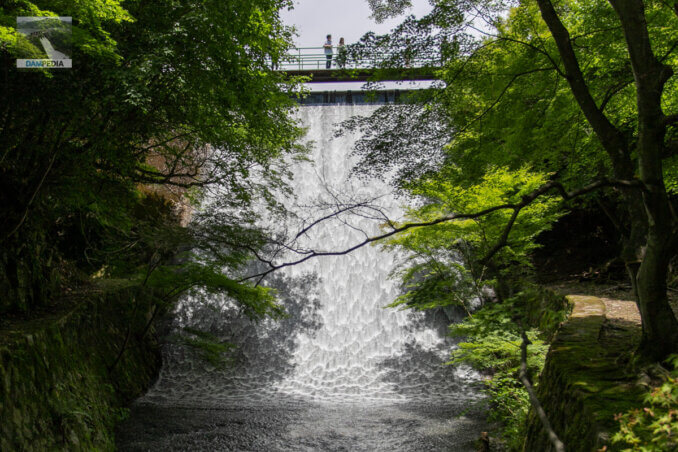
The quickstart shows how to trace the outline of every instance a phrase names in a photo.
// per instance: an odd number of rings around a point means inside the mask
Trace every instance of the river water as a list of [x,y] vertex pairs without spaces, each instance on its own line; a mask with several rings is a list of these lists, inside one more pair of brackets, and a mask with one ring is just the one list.
[[[374,246],[367,246],[347,255],[318,258],[273,275],[267,283],[277,288],[290,316],[280,321],[250,321],[228,299],[187,297],[178,306],[172,328],[196,327],[237,345],[226,368],[216,368],[197,356],[197,351],[174,340],[163,345],[163,368],[155,385],[133,405],[130,418],[119,427],[116,438],[122,451],[470,451],[484,426],[480,398],[471,384],[478,379],[470,370],[443,365],[454,343],[445,335],[447,324],[456,319],[454,311],[417,313],[383,308],[399,294],[399,285],[388,277],[398,256]],[[304,246],[328,250],[343,249],[378,231],[381,214],[397,219],[401,212],[387,185],[376,180],[363,181],[348,177],[354,161],[349,154],[357,135],[334,136],[335,125],[355,115],[367,115],[376,107],[365,105],[302,106],[299,114],[314,145],[311,162],[299,163],[294,171],[297,200],[288,204],[302,213],[319,206],[373,198],[373,209],[319,224],[302,237]]]

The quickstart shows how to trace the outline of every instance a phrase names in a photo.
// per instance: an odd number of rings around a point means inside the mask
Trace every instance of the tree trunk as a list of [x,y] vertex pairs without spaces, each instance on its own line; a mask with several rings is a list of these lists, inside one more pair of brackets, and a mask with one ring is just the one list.
[[[671,68],[662,64],[653,53],[642,0],[608,0],[619,17],[624,34],[635,82],[638,111],[638,173],[645,189],[643,193],[625,193],[631,224],[631,232],[625,241],[622,256],[627,268],[643,323],[642,353],[651,359],[660,360],[678,350],[678,322],[668,302],[666,281],[669,262],[678,245],[678,219],[673,217],[663,181],[662,162],[666,129],[664,124],[665,116],[661,108],[661,96],[666,82],[672,75]],[[555,41],[565,70],[566,79],[578,104],[609,156],[616,177],[633,178],[636,172],[631,160],[629,143],[621,132],[613,125],[596,104],[582,73],[569,34],[550,0],[537,0],[541,14]]]
[[[631,180],[635,178],[636,168],[630,156],[629,145],[623,133],[613,125],[596,103],[581,70],[568,30],[562,22],[550,0],[537,0],[543,20],[547,25],[556,43],[565,71],[565,78],[578,105],[599,139],[610,159],[614,177],[623,180]],[[632,287],[636,303],[639,304],[637,285],[637,274],[646,241],[647,221],[642,195],[634,188],[622,190],[622,195],[629,215],[630,227],[628,234],[622,236],[622,248],[620,256],[626,267]]]
[[678,322],[668,302],[666,281],[669,261],[671,257],[668,246],[664,246],[664,241],[660,235],[650,232],[646,252],[638,273],[638,286],[639,304],[643,325],[643,335],[640,349],[643,355],[651,359],[659,361],[671,354],[678,352]]
[[638,166],[640,178],[644,184],[643,201],[647,215],[648,227],[645,251],[637,276],[637,289],[640,311],[643,322],[643,336],[640,349],[644,356],[656,360],[662,359],[678,350],[678,322],[668,302],[666,279],[670,260],[676,250],[677,235],[667,193],[664,185],[662,163],[666,130],[664,114],[661,107],[661,98],[665,83],[673,74],[672,69],[659,61],[654,55],[647,27],[642,0],[609,0],[612,6],[619,17],[626,41],[635,82],[638,113]]
[[[630,229],[627,236],[622,236],[622,248],[620,256],[625,265],[626,270],[630,281],[634,299],[640,311],[640,300],[638,288],[638,274],[645,250],[648,230],[648,224],[643,197],[638,190],[631,189],[625,191],[622,195],[625,202],[630,224]],[[626,175],[621,177],[618,170],[615,168],[615,177],[629,180],[634,179],[632,170],[630,178]],[[629,174],[626,170],[623,174]]]

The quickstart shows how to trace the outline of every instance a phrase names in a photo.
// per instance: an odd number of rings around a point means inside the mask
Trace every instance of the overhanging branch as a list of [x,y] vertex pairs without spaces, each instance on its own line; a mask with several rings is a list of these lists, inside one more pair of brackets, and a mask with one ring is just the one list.
[[569,32],[562,22],[550,0],[537,0],[541,15],[556,43],[565,71],[567,80],[575,99],[613,162],[628,160],[628,146],[621,131],[612,124],[608,118],[596,104],[585,80],[572,44]]
[[561,183],[556,181],[550,181],[521,198],[519,203],[508,203],[495,206],[472,213],[454,213],[440,217],[430,221],[406,223],[380,235],[370,237],[348,248],[338,251],[310,251],[299,259],[279,264],[264,260],[270,268],[265,271],[242,278],[237,282],[243,282],[253,279],[258,279],[257,285],[269,274],[280,269],[300,264],[316,257],[346,255],[369,244],[386,239],[400,233],[414,228],[431,226],[455,220],[476,219],[501,210],[514,210],[513,214],[499,241],[482,261],[486,262],[507,244],[510,231],[520,211],[541,196],[554,190],[565,200],[569,200],[603,188],[609,187],[645,189],[644,185],[639,180],[619,180],[601,179],[576,190],[567,191]]

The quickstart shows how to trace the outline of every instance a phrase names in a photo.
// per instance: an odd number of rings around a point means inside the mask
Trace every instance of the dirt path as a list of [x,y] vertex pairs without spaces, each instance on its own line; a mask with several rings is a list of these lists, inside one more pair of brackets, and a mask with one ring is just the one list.
[[600,297],[601,301],[604,303],[606,312],[605,313],[606,318],[610,321],[623,321],[635,323],[639,325],[641,324],[641,318],[636,303],[632,301],[615,299]]
[[[630,285],[623,282],[601,284],[591,281],[569,280],[565,280],[549,284],[546,286],[563,295],[576,295],[595,296],[600,298],[606,305],[609,319],[614,319],[640,323],[640,317],[632,295]],[[674,311],[674,313],[678,318],[678,290],[669,287],[668,295],[669,301]]]

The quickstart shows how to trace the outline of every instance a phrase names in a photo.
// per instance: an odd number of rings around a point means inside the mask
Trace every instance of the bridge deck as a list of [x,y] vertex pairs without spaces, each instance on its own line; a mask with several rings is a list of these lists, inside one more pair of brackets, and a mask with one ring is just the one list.
[[378,69],[382,71],[380,76],[385,76],[387,80],[430,80],[435,79],[435,71],[441,66],[439,55],[433,54],[424,57],[420,56],[402,58],[402,55],[382,53],[359,57],[353,57],[349,55],[340,48],[334,47],[330,62],[331,68],[327,69],[327,58],[322,47],[313,48],[298,48],[292,53],[287,55],[278,63],[273,65],[274,69],[286,73],[291,76],[310,76],[314,82],[365,81],[374,75]]
[[312,92],[302,98],[294,98],[299,104],[308,106],[333,104],[340,105],[352,105],[369,104],[373,105],[396,104],[405,104],[411,101],[410,95],[419,90],[403,89],[392,89],[388,90],[366,91],[359,90],[335,91],[318,91]]
[[[307,69],[305,70],[286,70],[282,71],[291,76],[304,76],[311,77],[311,82],[332,82],[355,81],[368,81],[375,73],[377,69],[357,69],[353,70],[333,69]],[[394,72],[388,76],[386,81],[415,80],[431,80],[436,79],[435,72],[435,68],[419,68],[415,70],[404,70],[398,73]]]

